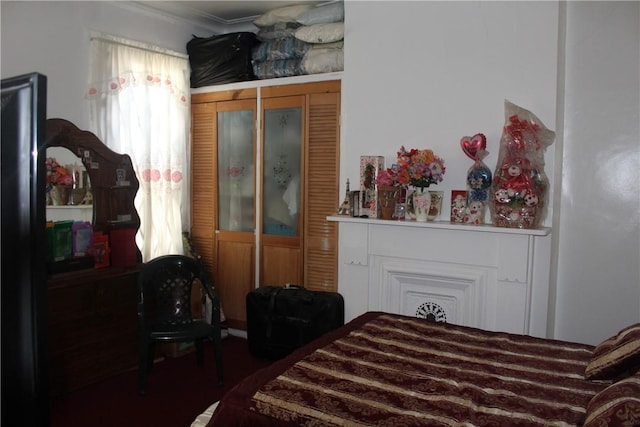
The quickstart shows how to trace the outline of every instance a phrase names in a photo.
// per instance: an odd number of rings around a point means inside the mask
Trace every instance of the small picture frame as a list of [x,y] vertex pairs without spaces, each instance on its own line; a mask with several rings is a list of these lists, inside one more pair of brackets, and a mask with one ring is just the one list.
[[361,203],[360,198],[360,192],[361,191],[357,190],[355,191],[351,191],[350,194],[350,205],[351,211],[350,213],[352,217],[359,217],[360,215],[360,207]]
[[361,202],[360,211],[360,215],[365,215],[369,218],[379,218],[380,214],[378,204],[375,180],[380,169],[384,169],[384,156],[360,156],[360,198]]
[[467,196],[467,190],[451,190],[451,206],[450,223],[463,223],[466,212]]
[[129,186],[131,182],[127,180],[126,171],[126,170],[122,168],[118,168],[117,170],[116,168],[116,186],[123,187]]
[[430,195],[430,205],[428,215],[428,220],[433,221],[437,220],[440,216],[442,207],[442,203],[444,196],[444,191],[429,191]]

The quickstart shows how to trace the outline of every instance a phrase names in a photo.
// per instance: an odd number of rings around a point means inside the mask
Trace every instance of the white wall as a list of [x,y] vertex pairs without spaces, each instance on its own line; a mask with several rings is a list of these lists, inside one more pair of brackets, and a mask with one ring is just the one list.
[[565,110],[562,193],[560,207],[557,283],[556,325],[555,334],[558,338],[595,343],[627,325],[640,321],[640,173],[640,2],[567,2]]
[[[472,2],[348,1],[345,5],[345,71],[343,81],[343,135],[341,177],[359,186],[359,157],[363,155],[383,155],[387,165],[393,164],[401,144],[408,148],[431,148],[444,159],[447,170],[443,182],[436,187],[449,195],[451,190],[466,188],[466,174],[473,161],[462,152],[459,143],[462,136],[485,133],[490,154],[484,161],[493,172],[497,161],[499,141],[504,121],[504,99],[508,100],[532,111],[551,129],[555,131],[557,57],[558,7],[555,2]],[[550,149],[546,157],[548,174],[554,170],[552,153]],[[449,213],[450,197],[445,197],[443,212]],[[545,224],[550,225],[550,214]]]
[[[471,161],[463,156],[458,144],[460,136],[483,132],[489,139],[487,165],[493,170],[503,121],[503,102],[505,98],[535,112],[548,127],[560,133],[547,153],[547,171],[556,186],[554,223],[557,269],[557,294],[555,300],[555,335],[560,339],[596,343],[626,324],[640,321],[640,240],[638,228],[640,197],[638,186],[639,30],[638,2],[567,2],[567,23],[556,2],[482,2],[346,1],[345,70],[343,80],[343,137],[341,157],[341,181],[358,182],[358,156],[371,154],[384,155],[391,163],[399,146],[432,148],[448,162],[445,181],[436,188],[446,190],[464,188],[464,178]],[[207,35],[208,30],[178,21],[169,21],[131,9],[124,3],[72,2],[1,2],[1,74],[3,78],[34,71],[48,75],[48,116],[70,119],[83,128],[89,127],[84,97],[88,64],[89,30],[99,30],[183,52],[192,34]],[[565,55],[564,28],[567,42]]]

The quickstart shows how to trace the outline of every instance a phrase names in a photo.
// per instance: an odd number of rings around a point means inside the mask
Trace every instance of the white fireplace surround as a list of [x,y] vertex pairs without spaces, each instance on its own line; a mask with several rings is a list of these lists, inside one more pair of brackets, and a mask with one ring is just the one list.
[[345,320],[350,320],[367,311],[382,311],[436,319],[458,324],[493,330],[527,334],[544,337],[549,336],[547,329],[549,286],[551,230],[547,228],[532,230],[498,228],[487,225],[475,226],[436,222],[423,223],[333,216],[328,220],[339,222],[339,280],[338,291],[345,297]]
[[482,309],[485,305],[488,270],[421,260],[372,256],[371,263],[372,278],[369,299],[369,307],[379,307],[383,311],[413,315],[421,317],[431,314],[438,320],[465,325],[480,325],[484,323]]

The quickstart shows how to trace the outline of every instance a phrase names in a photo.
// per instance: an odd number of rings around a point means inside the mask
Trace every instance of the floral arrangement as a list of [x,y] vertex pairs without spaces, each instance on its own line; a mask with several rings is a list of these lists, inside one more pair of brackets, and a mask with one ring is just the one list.
[[418,187],[428,187],[432,184],[436,184],[442,181],[446,169],[443,160],[434,154],[432,150],[428,149],[419,150],[415,149],[407,151],[403,145],[397,153],[397,182],[402,185],[412,185]]
[[379,170],[375,182],[380,185],[387,185],[391,186],[402,185],[412,185],[416,187],[428,187],[432,184],[436,184],[442,181],[446,169],[443,160],[428,149],[421,150],[413,149],[407,151],[403,145],[397,153],[397,163],[393,167]]
[[386,186],[397,186],[398,182],[396,181],[397,177],[397,171],[391,168],[387,168],[385,169],[380,169],[376,177],[375,182],[376,184]]
[[46,179],[47,187],[58,184],[63,185],[73,185],[73,176],[68,172],[66,168],[60,165],[55,158],[48,158],[45,160],[46,174]]

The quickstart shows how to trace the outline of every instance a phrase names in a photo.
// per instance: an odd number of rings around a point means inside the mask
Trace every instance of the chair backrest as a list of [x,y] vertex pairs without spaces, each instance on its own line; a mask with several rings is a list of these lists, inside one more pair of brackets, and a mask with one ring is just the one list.
[[150,304],[155,312],[155,322],[173,325],[187,324],[193,321],[191,309],[191,290],[194,283],[198,280],[202,283],[203,287],[211,299],[215,299],[212,283],[209,274],[199,261],[191,257],[180,255],[165,255],[154,259],[143,265],[139,275],[138,286],[139,297],[138,304],[138,316],[142,319],[148,315]]

